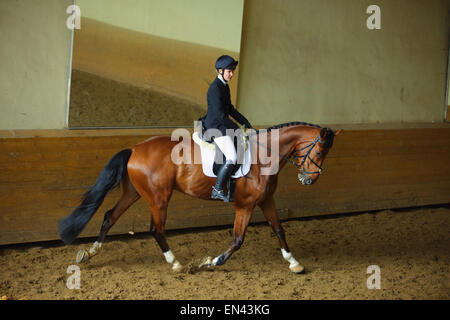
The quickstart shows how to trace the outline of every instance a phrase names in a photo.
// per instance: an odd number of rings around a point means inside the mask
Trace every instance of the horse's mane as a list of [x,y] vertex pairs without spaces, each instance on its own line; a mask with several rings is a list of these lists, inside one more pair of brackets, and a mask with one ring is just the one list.
[[[322,127],[318,125],[308,123],[304,122],[290,122],[281,124],[269,127],[265,130],[268,132],[274,129],[278,129],[286,127],[301,125],[304,126],[322,129]],[[334,136],[334,134],[332,130],[328,128],[325,129],[327,129],[325,147],[327,148],[331,148],[333,144]],[[257,133],[259,133],[259,130],[257,130]]]
[[295,126],[300,125],[312,127],[321,129],[322,127],[317,125],[304,122],[289,122],[287,123],[280,124],[273,126],[272,126],[266,129],[268,131],[270,131],[274,129],[279,129],[285,127]]

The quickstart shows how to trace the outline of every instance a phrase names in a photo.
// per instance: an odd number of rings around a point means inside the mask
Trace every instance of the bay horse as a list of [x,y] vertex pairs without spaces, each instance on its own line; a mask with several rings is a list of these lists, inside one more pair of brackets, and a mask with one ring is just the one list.
[[[211,201],[211,191],[216,179],[203,174],[202,165],[185,163],[177,164],[171,161],[171,153],[178,141],[172,141],[170,136],[155,136],[128,149],[120,151],[110,159],[91,188],[85,195],[81,204],[67,217],[59,221],[59,234],[64,243],[69,244],[75,240],[102,203],[107,193],[122,183],[122,195],[114,207],[105,213],[99,236],[89,250],[80,251],[77,262],[97,254],[100,250],[107,233],[125,211],[142,196],[151,210],[151,230],[166,259],[174,271],[180,271],[182,266],[170,249],[165,236],[165,227],[168,204],[174,189],[194,197]],[[206,266],[210,268],[223,265],[243,243],[246,230],[255,207],[259,206],[268,222],[278,238],[283,258],[288,261],[290,270],[295,273],[303,273],[304,267],[292,256],[285,238],[285,233],[278,218],[273,194],[276,190],[279,171],[289,162],[299,169],[298,178],[303,185],[311,185],[319,178],[324,160],[333,143],[334,136],[339,134],[341,130],[335,132],[331,129],[301,122],[291,122],[267,128],[265,132],[269,146],[273,139],[278,139],[277,171],[270,175],[261,175],[264,165],[259,158],[252,164],[248,173],[236,181],[234,201],[235,215],[232,244],[227,251],[214,258],[208,257],[203,260],[200,267]],[[262,132],[255,132],[250,137],[250,141],[258,140]],[[198,152],[199,146],[191,141],[191,153]],[[252,151],[256,148],[258,143],[251,143]]]

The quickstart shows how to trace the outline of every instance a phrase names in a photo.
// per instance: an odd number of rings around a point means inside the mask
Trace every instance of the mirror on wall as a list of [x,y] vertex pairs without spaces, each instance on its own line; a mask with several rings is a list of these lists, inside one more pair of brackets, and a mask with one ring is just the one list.
[[[194,121],[206,113],[206,91],[216,75],[214,63],[221,54],[228,54],[238,59],[240,47],[243,9],[243,0],[191,0],[187,1],[171,0],[78,0],[74,3],[80,8],[81,19],[80,28],[74,30],[70,98],[68,128],[110,127],[163,127],[192,126]],[[239,67],[237,73],[230,84],[233,103],[236,98]]]
[[447,87],[446,96],[447,98],[445,108],[445,113],[444,117],[446,122],[450,122],[450,40],[449,42],[449,50],[447,66]]

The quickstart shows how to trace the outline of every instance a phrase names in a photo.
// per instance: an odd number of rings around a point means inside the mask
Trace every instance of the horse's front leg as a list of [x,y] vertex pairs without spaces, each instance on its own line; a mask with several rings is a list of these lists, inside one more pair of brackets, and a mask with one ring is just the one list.
[[277,214],[275,203],[273,196],[269,196],[266,200],[259,205],[263,212],[265,216],[279,240],[280,245],[283,258],[290,263],[289,267],[292,272],[297,273],[301,273],[304,271],[304,267],[294,258],[288,247],[285,237],[285,233],[282,227]]
[[212,257],[207,257],[203,259],[199,267],[208,266],[206,267],[218,266],[222,265],[230,258],[232,254],[240,248],[244,241],[245,233],[249,223],[253,209],[253,208],[236,208],[236,214],[234,223],[233,236],[233,241],[231,247],[227,251],[213,259]]

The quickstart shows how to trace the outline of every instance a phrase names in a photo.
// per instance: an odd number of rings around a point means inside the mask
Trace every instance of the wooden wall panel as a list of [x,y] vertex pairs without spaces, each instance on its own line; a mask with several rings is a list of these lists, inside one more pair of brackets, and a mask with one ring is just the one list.
[[[298,182],[296,169],[288,164],[280,174],[276,198],[280,219],[310,216],[446,203],[450,203],[450,126],[441,126],[434,128],[426,128],[347,130],[335,139],[335,143],[325,162],[323,174],[314,186],[303,186]],[[68,214],[79,204],[81,196],[94,181],[110,157],[120,150],[147,139],[150,135],[171,134],[169,129],[156,130],[120,130],[98,131],[94,130],[53,132],[36,132],[12,136],[8,133],[0,132],[0,244],[18,243],[59,239],[57,231],[57,221]],[[174,229],[232,224],[234,218],[233,205],[195,199],[175,191],[169,206],[167,229]],[[131,207],[111,230],[111,234],[148,231],[150,224],[150,214],[146,203],[142,199]],[[116,203],[120,190],[113,190],[83,232],[82,237],[97,236],[105,212]],[[258,208],[253,215],[252,222],[265,220]]]

